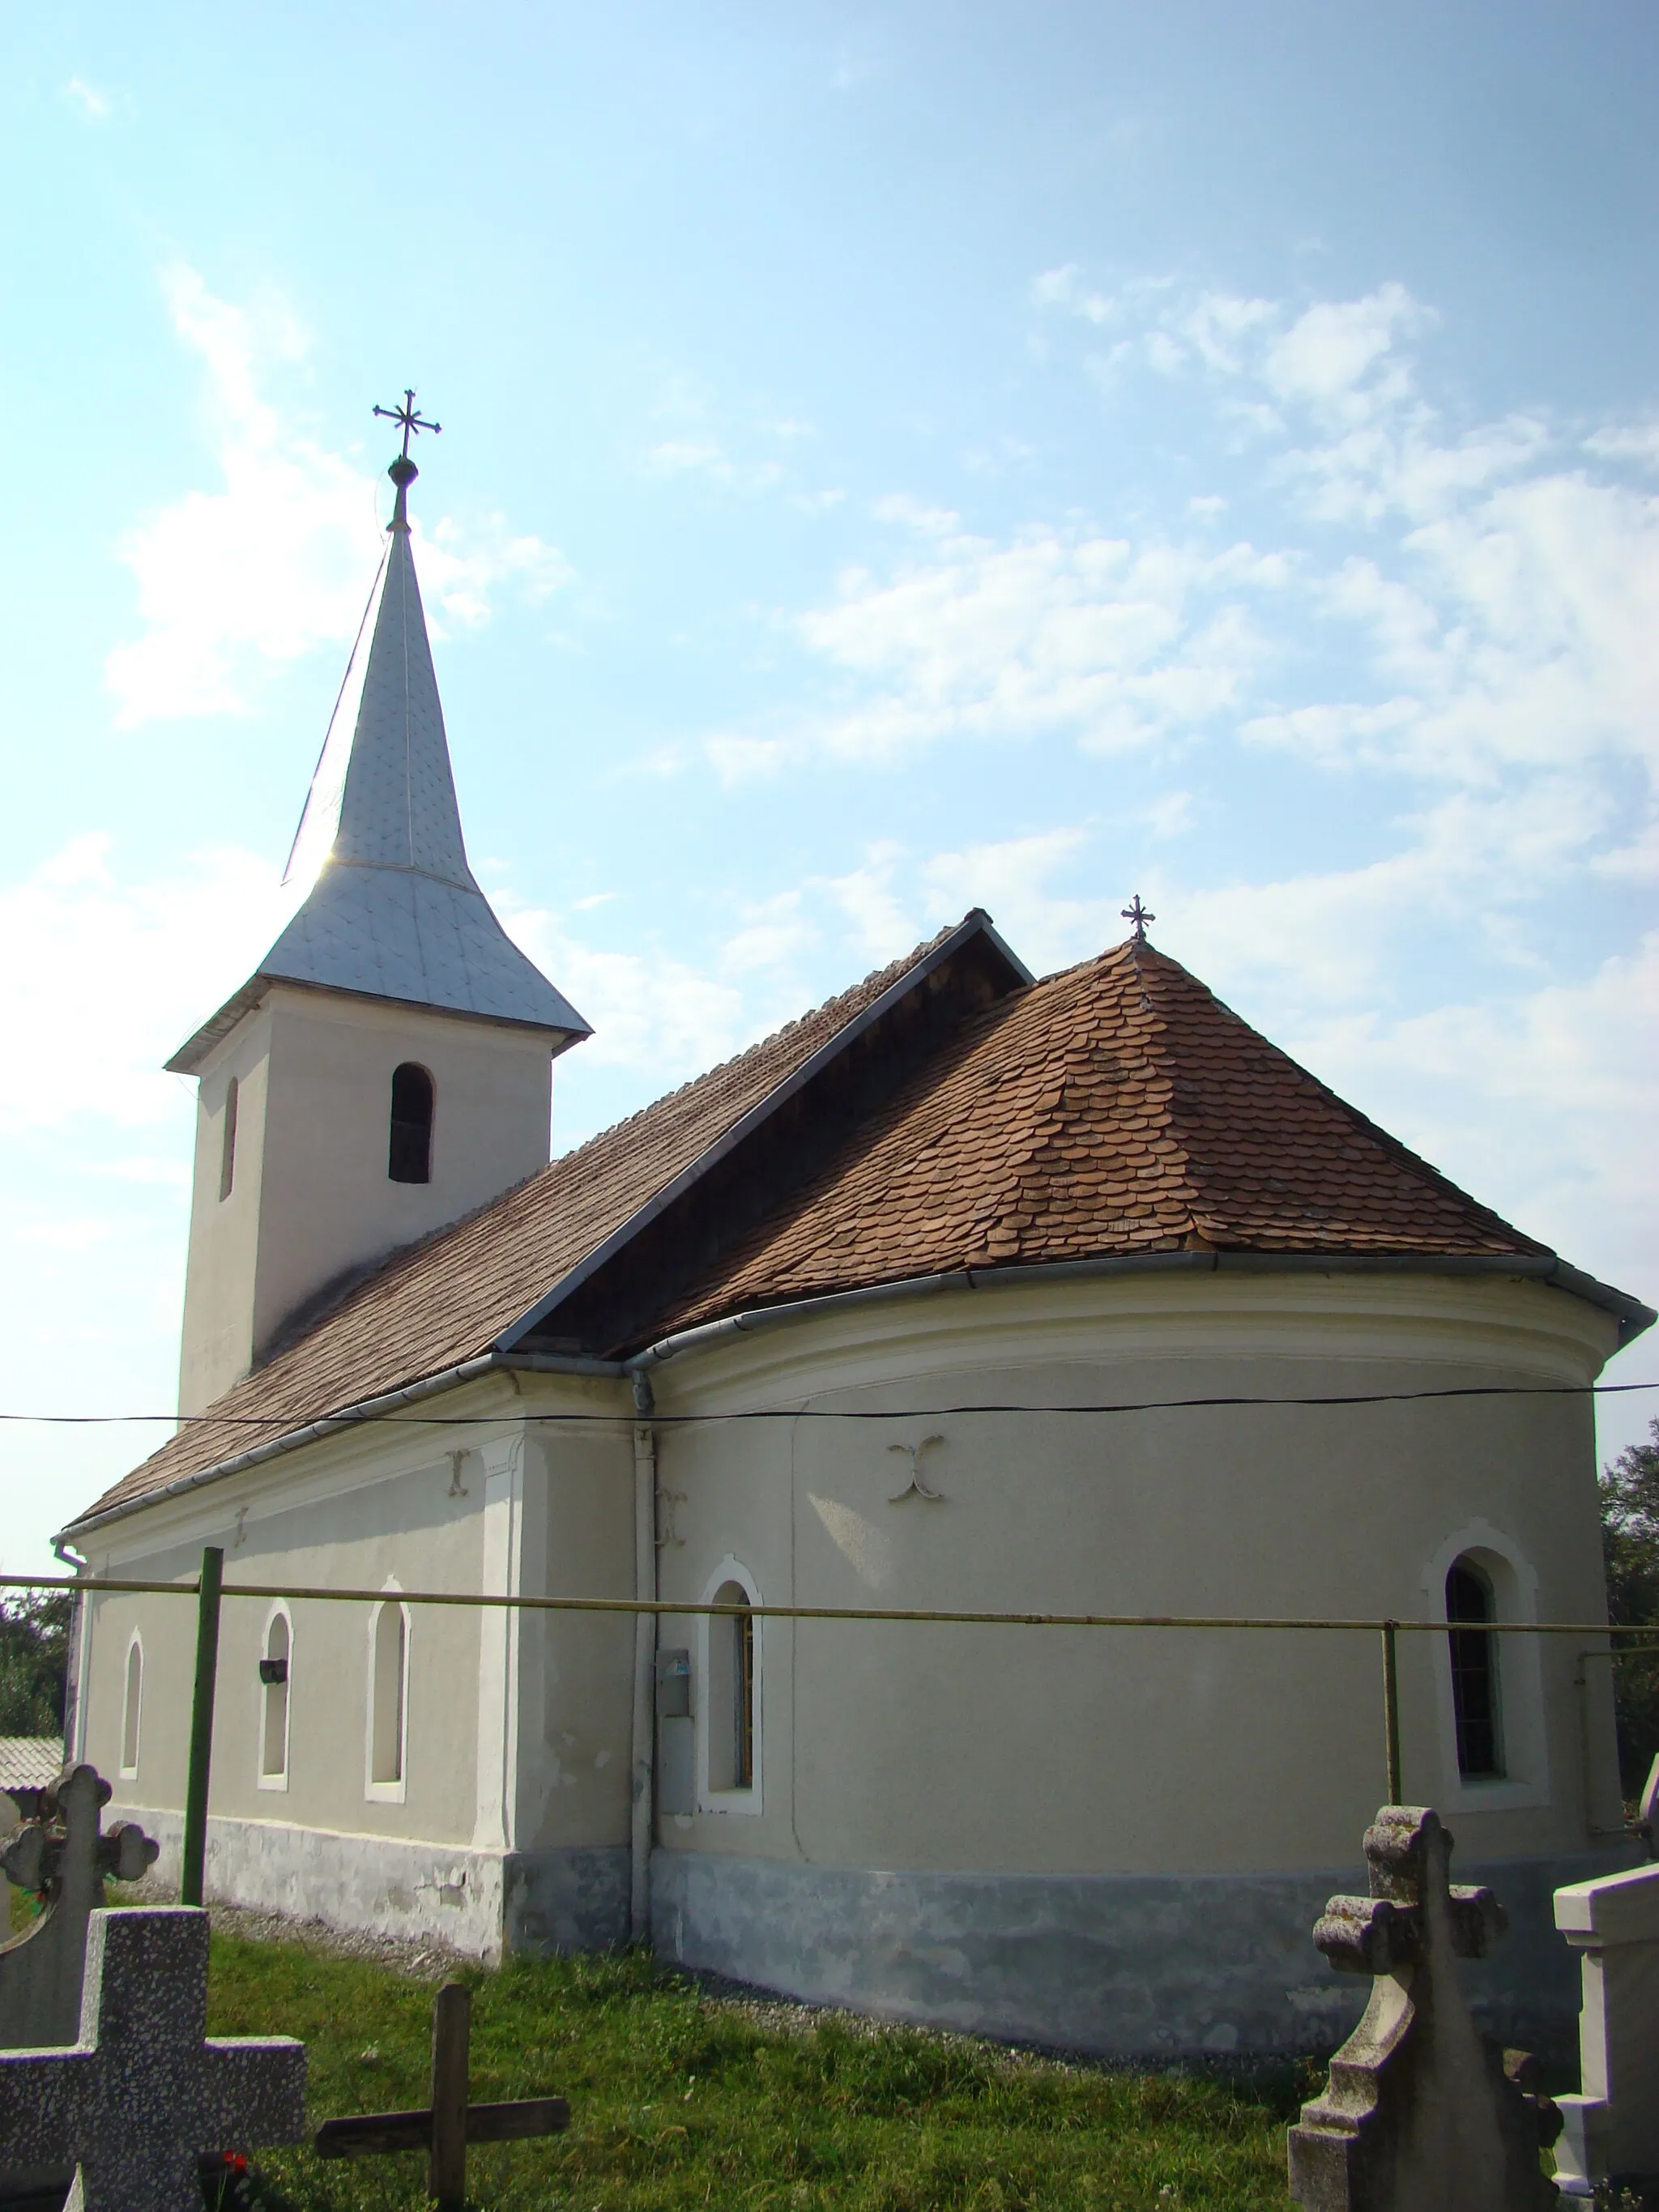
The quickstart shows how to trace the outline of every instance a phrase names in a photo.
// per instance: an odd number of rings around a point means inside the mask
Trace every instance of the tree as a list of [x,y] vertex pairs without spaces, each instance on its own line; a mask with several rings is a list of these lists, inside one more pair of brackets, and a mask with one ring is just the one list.
[[[1659,1642],[1659,1418],[1650,1423],[1650,1441],[1628,1447],[1598,1479],[1610,1620],[1616,1625],[1652,1626]],[[1627,1799],[1638,1796],[1654,1757],[1659,1754],[1659,1655],[1615,1662],[1613,1672],[1622,1787]]]
[[0,1735],[54,1736],[63,1730],[71,1600],[69,1592],[58,1590],[0,1599]]

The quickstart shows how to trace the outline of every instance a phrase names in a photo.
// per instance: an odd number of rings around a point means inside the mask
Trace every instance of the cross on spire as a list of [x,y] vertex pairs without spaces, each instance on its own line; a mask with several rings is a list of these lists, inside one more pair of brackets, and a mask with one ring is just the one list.
[[1133,941],[1138,944],[1146,943],[1146,925],[1157,919],[1156,915],[1143,906],[1138,892],[1133,895],[1131,905],[1121,910],[1122,917],[1130,921],[1132,924]]
[[406,496],[409,485],[416,479],[419,471],[410,455],[410,441],[413,433],[428,429],[434,434],[441,434],[441,425],[422,417],[416,408],[416,395],[413,388],[405,388],[403,405],[389,410],[377,404],[373,409],[374,416],[389,420],[401,427],[403,435],[402,452],[388,466],[387,473],[397,489],[391,531],[408,531]]
[[416,393],[412,388],[406,388],[403,405],[389,410],[377,404],[373,409],[374,416],[392,421],[400,426],[403,432],[402,459],[408,460],[410,436],[414,433],[427,429],[438,435],[441,430],[441,425],[422,417],[415,407]]

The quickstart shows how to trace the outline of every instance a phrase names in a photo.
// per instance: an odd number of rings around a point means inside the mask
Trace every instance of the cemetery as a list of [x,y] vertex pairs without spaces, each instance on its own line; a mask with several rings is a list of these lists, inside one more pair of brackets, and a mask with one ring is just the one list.
[[[0,2208],[32,2212],[191,2212],[198,2203],[319,2212],[360,2205],[675,2207],[720,2201],[878,2207],[1303,2206],[1306,2212],[1531,2212],[1644,2205],[1659,2177],[1659,1864],[1638,1865],[1557,1891],[1555,1928],[1582,1964],[1579,2088],[1568,2091],[1554,2065],[1481,2034],[1459,1972],[1502,1945],[1509,1916],[1491,1887],[1453,1881],[1455,1840],[1432,1808],[1384,1805],[1363,1838],[1366,1893],[1333,1895],[1308,1938],[1334,1971],[1370,1990],[1362,2019],[1332,2060],[1121,2069],[784,2003],[660,1970],[642,1948],[453,1971],[439,1950],[400,1961],[348,1956],[319,1923],[274,1943],[228,1930],[212,1942],[203,1906],[126,1901],[154,1888],[157,1844],[128,1820],[101,1826],[110,1786],[82,1763],[0,1814],[0,1869],[33,1908],[0,1952]],[[1638,1829],[1650,1838],[1659,1799],[1656,1759]]]

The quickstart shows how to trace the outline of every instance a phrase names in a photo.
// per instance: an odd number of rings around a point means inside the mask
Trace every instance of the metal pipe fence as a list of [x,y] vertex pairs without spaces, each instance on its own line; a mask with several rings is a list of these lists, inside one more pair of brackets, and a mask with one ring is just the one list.
[[[767,1619],[842,1622],[1079,1629],[1368,1633],[1380,1638],[1382,1740],[1387,1803],[1399,1803],[1402,1789],[1397,1638],[1403,1634],[1447,1634],[1448,1621],[1393,1618],[1081,1613],[959,1608],[854,1607],[774,1603],[740,1604],[629,1597],[591,1598],[521,1594],[398,1590],[403,1605],[588,1614]],[[384,1589],[223,1581],[223,1548],[208,1547],[198,1577],[175,1579],[0,1575],[0,1589],[196,1598],[198,1626],[182,1854],[181,1903],[203,1903],[207,1814],[221,1613],[224,1600],[240,1598],[377,1605],[387,1595]],[[1584,1660],[1659,1655],[1659,1633],[1650,1626],[1587,1622],[1500,1621],[1483,1632],[1490,1634],[1649,1638],[1577,1651],[1580,1683]]]

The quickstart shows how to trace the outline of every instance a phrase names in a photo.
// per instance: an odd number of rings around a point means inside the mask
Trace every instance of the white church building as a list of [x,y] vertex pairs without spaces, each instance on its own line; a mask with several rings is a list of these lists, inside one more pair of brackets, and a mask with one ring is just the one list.
[[[440,1937],[479,1955],[653,1939],[659,1957],[817,1999],[1055,2045],[1128,2053],[1287,2050],[1328,2037],[1353,2006],[1309,1940],[1326,1895],[1357,1885],[1361,1832],[1386,1792],[1376,1630],[1090,1627],[788,1617],[764,1607],[1437,1622],[1399,1639],[1404,1797],[1437,1807],[1512,1921],[1481,1987],[1493,2021],[1534,2034],[1577,2008],[1571,1956],[1550,1931],[1551,1887],[1626,1862],[1607,1675],[1569,1638],[1502,1633],[1505,1623],[1604,1620],[1589,1382],[1653,1314],[1504,1222],[1324,1088],[1143,936],[1037,981],[981,913],[575,1151],[549,1161],[551,1066],[588,1025],[505,935],[469,870],[410,544],[404,459],[331,851],[303,907],[256,973],[168,1062],[200,1087],[177,1433],[64,1531],[94,1577],[185,1580],[221,1545],[227,1585],[358,1591],[349,1601],[226,1596],[212,1755],[209,1893],[357,1927]],[[89,1593],[82,1608],[74,1745],[179,1863],[196,1614],[186,1598]],[[434,1606],[422,1592],[726,1604],[718,1615]]]

